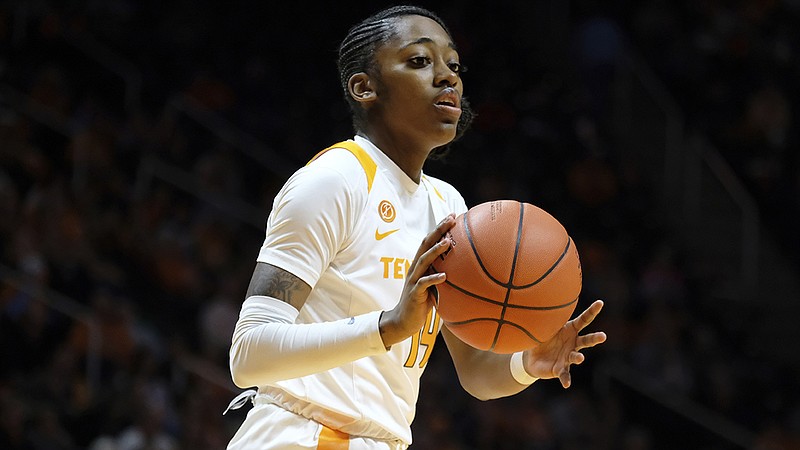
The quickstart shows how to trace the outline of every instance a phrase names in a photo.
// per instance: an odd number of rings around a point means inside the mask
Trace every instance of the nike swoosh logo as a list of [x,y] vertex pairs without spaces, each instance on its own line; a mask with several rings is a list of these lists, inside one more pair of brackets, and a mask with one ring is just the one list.
[[399,229],[395,229],[382,233],[381,234],[377,228],[376,227],[375,235],[375,239],[379,241],[383,239],[397,231],[399,231]]

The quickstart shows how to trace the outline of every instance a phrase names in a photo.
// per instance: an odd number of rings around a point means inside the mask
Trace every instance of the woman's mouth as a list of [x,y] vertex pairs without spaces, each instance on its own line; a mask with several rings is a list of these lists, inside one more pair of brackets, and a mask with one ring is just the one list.
[[447,89],[435,99],[435,106],[437,110],[449,116],[457,118],[461,115],[460,98],[457,92],[453,88]]

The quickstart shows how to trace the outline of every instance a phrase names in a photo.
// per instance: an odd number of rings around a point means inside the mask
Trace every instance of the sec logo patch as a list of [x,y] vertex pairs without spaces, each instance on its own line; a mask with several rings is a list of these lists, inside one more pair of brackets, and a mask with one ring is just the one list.
[[394,206],[387,200],[382,200],[378,206],[378,211],[381,218],[384,222],[389,223],[393,221],[396,216],[396,212]]

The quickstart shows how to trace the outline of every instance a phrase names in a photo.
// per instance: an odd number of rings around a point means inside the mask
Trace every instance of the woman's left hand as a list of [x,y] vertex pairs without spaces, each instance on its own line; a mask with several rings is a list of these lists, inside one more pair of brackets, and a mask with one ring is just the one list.
[[543,379],[554,378],[558,377],[563,387],[568,388],[571,384],[570,366],[581,364],[585,358],[581,351],[583,349],[593,347],[606,341],[606,336],[605,332],[596,332],[580,335],[580,331],[592,323],[603,307],[603,301],[597,300],[578,316],[568,322],[550,339],[533,348],[525,351],[523,359],[526,371],[532,376]]

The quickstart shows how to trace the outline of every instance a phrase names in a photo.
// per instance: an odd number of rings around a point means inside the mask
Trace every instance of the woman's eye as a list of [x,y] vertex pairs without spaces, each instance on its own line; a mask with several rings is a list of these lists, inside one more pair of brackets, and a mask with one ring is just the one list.
[[464,73],[467,71],[467,67],[457,62],[452,62],[448,64],[448,67],[454,72],[460,74]]
[[431,62],[430,58],[423,56],[418,56],[410,59],[410,61],[413,65],[418,67],[422,67],[428,64]]

